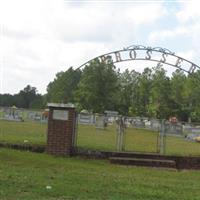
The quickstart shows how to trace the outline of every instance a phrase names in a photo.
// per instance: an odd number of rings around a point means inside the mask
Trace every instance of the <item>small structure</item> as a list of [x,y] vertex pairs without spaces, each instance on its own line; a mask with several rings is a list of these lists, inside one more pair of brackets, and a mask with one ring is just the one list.
[[93,125],[94,123],[94,119],[95,121],[94,117],[95,116],[86,110],[82,110],[78,116],[78,123],[82,124]]
[[118,111],[111,111],[107,110],[104,112],[108,123],[113,124],[113,122],[115,122],[118,117],[119,114]]
[[98,129],[105,129],[106,125],[106,120],[105,116],[100,114],[96,114],[95,117],[96,115],[95,123],[95,127]]
[[57,155],[68,156],[72,154],[74,149],[76,138],[75,139],[76,118],[75,108],[73,104],[64,104],[50,103],[47,105],[49,109],[48,123],[47,144],[46,152],[50,154]]
[[5,113],[3,119],[5,120],[12,121],[16,121],[20,122],[23,121],[22,116],[22,112],[14,105],[11,107],[9,107],[4,110]]

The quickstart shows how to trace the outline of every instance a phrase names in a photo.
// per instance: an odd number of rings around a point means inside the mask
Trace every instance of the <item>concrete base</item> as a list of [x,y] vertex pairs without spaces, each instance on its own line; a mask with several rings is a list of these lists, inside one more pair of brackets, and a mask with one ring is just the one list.
[[130,165],[140,166],[155,167],[157,167],[172,168],[176,168],[176,162],[173,160],[163,160],[151,159],[137,158],[115,157],[110,157],[109,159],[112,164]]

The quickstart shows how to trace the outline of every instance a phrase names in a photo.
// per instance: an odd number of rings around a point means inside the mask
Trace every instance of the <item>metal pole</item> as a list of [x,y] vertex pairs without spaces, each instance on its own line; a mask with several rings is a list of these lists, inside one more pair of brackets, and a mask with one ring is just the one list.
[[119,118],[116,122],[117,124],[117,128],[116,135],[117,133],[116,142],[117,151],[120,151],[120,119]]
[[164,154],[165,152],[165,144],[164,140],[165,134],[165,122],[164,118],[161,122],[160,138],[160,154]]
[[123,151],[125,148],[125,143],[124,136],[125,132],[124,121],[122,117],[120,116],[117,122],[117,138],[116,143],[117,147],[117,151]]
[[122,118],[122,151],[125,151],[125,138],[126,140],[125,135],[126,137],[125,132],[125,128],[126,130],[125,123],[125,118]]

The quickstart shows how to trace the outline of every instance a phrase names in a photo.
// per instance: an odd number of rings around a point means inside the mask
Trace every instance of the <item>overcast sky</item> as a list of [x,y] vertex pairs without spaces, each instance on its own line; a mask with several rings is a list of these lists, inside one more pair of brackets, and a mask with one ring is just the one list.
[[[167,48],[179,55],[200,65],[200,0],[187,0],[183,1],[169,0],[156,0],[152,1],[148,0],[128,1],[77,1],[55,0],[0,0],[0,93],[9,93],[13,94],[18,92],[28,84],[36,87],[40,93],[45,94],[48,83],[53,80],[57,72],[67,70],[71,65],[76,68],[88,60],[101,54],[120,49],[135,44],[139,44],[147,46],[155,47],[159,46]],[[143,65],[135,61],[130,63],[122,63],[117,67],[129,67],[140,71]]]

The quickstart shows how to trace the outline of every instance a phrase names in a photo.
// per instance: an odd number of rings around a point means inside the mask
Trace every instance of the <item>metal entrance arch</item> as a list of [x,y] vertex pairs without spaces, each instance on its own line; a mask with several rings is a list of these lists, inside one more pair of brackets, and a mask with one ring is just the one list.
[[[86,66],[92,62],[94,60],[98,60],[103,63],[108,64],[113,64],[122,62],[127,61],[137,61],[135,60],[147,61],[156,62],[158,66],[163,64],[166,65],[171,66],[177,69],[179,69],[189,74],[193,74],[194,73],[198,70],[200,70],[200,67],[196,64],[184,58],[177,55],[173,52],[165,48],[157,47],[148,47],[140,45],[132,45],[127,47],[120,50],[110,52],[96,57],[86,62],[77,68],[78,69],[82,68]],[[122,151],[124,150],[125,134],[124,124],[123,123],[119,123],[118,125],[117,138],[116,146],[118,151]],[[165,144],[165,138],[164,123],[162,120],[157,146],[156,148],[159,149],[159,152],[162,153],[164,152]]]
[[105,62],[107,64],[113,63],[113,64],[125,61],[130,61],[141,60],[157,62],[159,64],[157,65],[164,64],[177,68],[186,72],[187,73],[191,74],[195,72],[196,70],[200,69],[200,67],[194,63],[182,57],[175,55],[175,53],[165,48],[157,47],[151,48],[153,47],[147,47],[140,45],[131,45],[131,46],[124,48],[121,50],[119,50],[107,53],[96,57],[86,62],[77,68],[78,69],[79,69],[87,65],[94,60],[97,59],[101,62]]

